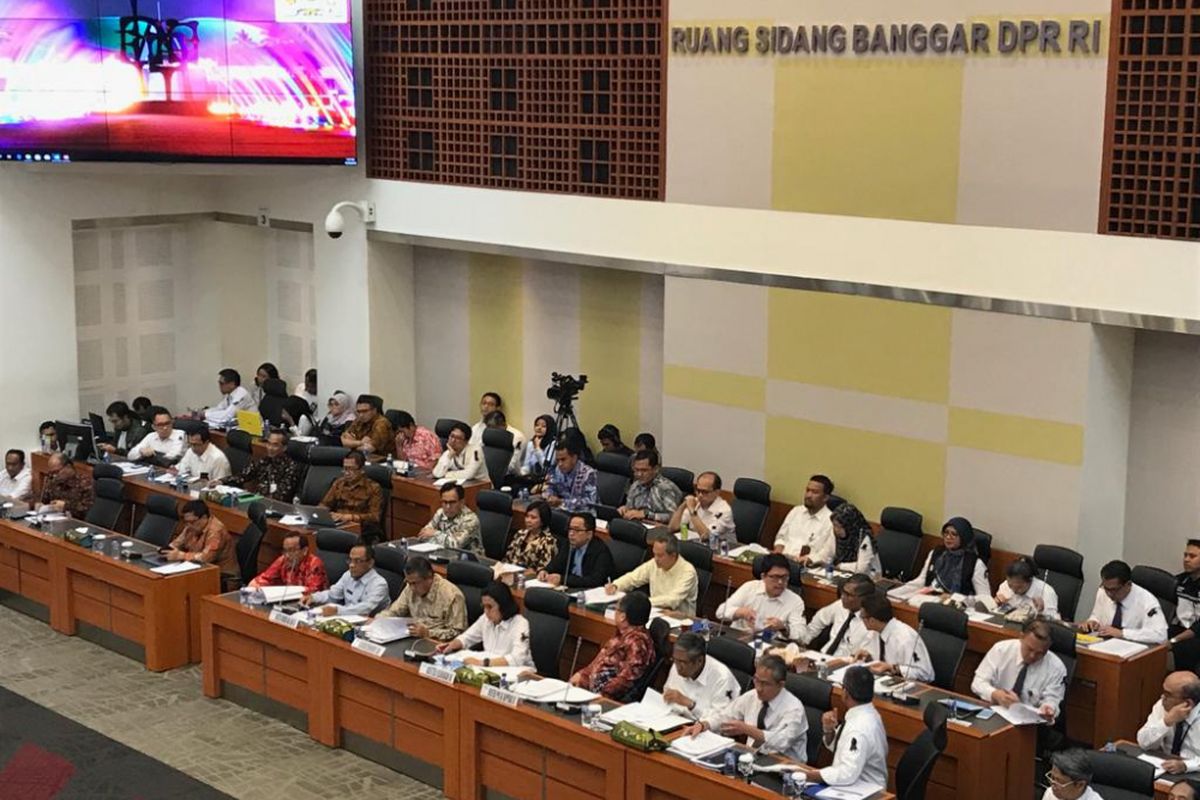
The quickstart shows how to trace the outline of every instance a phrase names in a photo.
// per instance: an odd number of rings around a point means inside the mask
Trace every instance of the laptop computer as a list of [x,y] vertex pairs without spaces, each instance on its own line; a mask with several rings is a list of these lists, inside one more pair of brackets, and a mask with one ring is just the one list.
[[93,430],[94,435],[97,441],[107,441],[109,437],[106,430],[104,418],[100,415],[90,411],[88,416]]
[[310,525],[321,527],[337,527],[341,524],[332,518],[332,513],[329,509],[322,506],[314,506],[300,505],[295,507],[304,515]]

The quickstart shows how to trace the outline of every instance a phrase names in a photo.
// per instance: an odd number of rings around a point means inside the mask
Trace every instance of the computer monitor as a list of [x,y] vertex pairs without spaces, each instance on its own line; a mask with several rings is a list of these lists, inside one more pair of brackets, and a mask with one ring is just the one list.
[[86,460],[96,452],[94,431],[90,424],[70,423],[59,420],[55,422],[56,435],[60,450],[66,455],[74,460]]
[[94,412],[90,412],[88,417],[97,441],[106,441],[108,438],[104,418],[100,415]]

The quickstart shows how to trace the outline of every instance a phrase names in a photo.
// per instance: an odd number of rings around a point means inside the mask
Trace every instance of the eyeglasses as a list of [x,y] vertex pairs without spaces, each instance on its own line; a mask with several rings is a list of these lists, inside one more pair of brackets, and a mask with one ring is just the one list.
[[568,528],[568,532],[583,533],[588,532],[588,528],[572,526]]
[[347,558],[349,563],[366,563],[370,560],[365,557],[351,557]]
[[763,579],[768,579],[776,581],[786,581],[790,577],[790,573],[771,573],[769,572],[763,575]]
[[1052,786],[1061,788],[1078,782],[1079,781],[1070,779],[1064,781],[1060,781],[1055,778],[1052,771],[1049,771],[1045,773],[1044,777],[1048,783]]

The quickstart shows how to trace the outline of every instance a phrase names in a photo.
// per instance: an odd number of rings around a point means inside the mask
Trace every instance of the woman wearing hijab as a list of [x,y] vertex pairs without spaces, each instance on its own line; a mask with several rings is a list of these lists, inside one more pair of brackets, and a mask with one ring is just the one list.
[[342,432],[355,420],[355,405],[351,397],[343,391],[337,391],[328,401],[328,413],[321,421],[317,429],[318,436],[322,439],[322,444],[330,443],[334,446],[340,446]]
[[861,512],[851,503],[842,503],[830,514],[835,540],[835,550],[832,560],[835,570],[866,574],[874,578],[882,574],[881,564],[870,525]]
[[544,476],[553,465],[555,456],[554,447],[556,432],[555,419],[549,415],[541,415],[535,419],[533,430],[533,436],[527,441],[521,458],[520,475],[525,476]]
[[976,553],[974,543],[974,530],[967,518],[955,517],[947,521],[942,528],[942,544],[930,553],[921,571],[908,585],[917,588],[920,594],[939,592],[954,593],[982,598],[991,597],[991,592],[987,577],[986,566]]
[[293,395],[286,399],[281,415],[284,425],[288,427],[291,436],[310,436],[315,428],[315,424],[312,418],[307,398]]

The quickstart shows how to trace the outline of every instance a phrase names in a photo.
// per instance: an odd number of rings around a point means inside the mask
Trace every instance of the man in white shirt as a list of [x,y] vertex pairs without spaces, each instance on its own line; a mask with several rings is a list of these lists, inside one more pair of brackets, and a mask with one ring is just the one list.
[[888,739],[882,719],[873,704],[874,690],[874,676],[864,667],[850,667],[843,677],[843,698],[847,709],[844,723],[839,726],[837,709],[822,714],[823,744],[834,753],[831,765],[824,768],[803,767],[803,771],[809,780],[832,786],[849,786],[857,783],[870,784],[885,790],[888,779],[887,759]]
[[806,631],[805,606],[801,597],[787,588],[791,573],[788,559],[781,554],[773,553],[763,557],[761,564],[761,579],[744,583],[717,610],[716,615],[719,620],[733,622],[733,627],[742,630],[758,631],[769,628],[789,639],[800,639]]
[[862,613],[864,624],[874,634],[855,657],[870,662],[867,667],[876,675],[890,674],[907,679],[922,682],[931,682],[935,675],[927,648],[917,631],[893,617],[893,609],[885,593],[880,591],[863,599]]
[[1052,767],[1046,775],[1049,785],[1042,796],[1042,800],[1104,800],[1091,786],[1092,768],[1088,753],[1078,748],[1052,753],[1051,758]]
[[161,465],[173,465],[181,459],[187,446],[187,440],[184,432],[174,428],[173,418],[167,409],[160,407],[152,407],[150,414],[153,431],[145,437],[129,455],[132,460],[152,460]]
[[7,502],[29,502],[32,498],[32,476],[31,469],[27,466],[24,451],[19,449],[9,449],[5,455],[5,469],[0,474],[0,500]]
[[740,695],[740,687],[736,678],[722,662],[706,656],[706,643],[700,635],[686,631],[677,638],[673,652],[673,663],[663,688],[663,698],[676,712],[695,720],[722,711]]
[[252,411],[257,409],[256,402],[249,392],[242,386],[239,372],[231,368],[221,369],[218,375],[218,385],[223,399],[215,406],[205,410],[204,417],[209,426],[219,428],[230,427],[236,420],[236,414],[238,410]]
[[1162,695],[1152,708],[1148,718],[1137,734],[1137,743],[1142,749],[1166,755],[1167,759],[1161,766],[1167,773],[1178,774],[1200,770],[1200,725],[1196,725],[1200,712],[1200,677],[1191,672],[1176,671],[1168,675],[1164,681]]
[[808,644],[814,641],[823,633],[828,632],[828,639],[820,649],[822,653],[839,658],[848,658],[865,647],[871,635],[860,616],[863,600],[875,593],[875,585],[869,576],[856,572],[841,585],[839,602],[827,605],[818,610],[807,626],[801,638],[803,643]]
[[198,429],[187,435],[188,448],[178,465],[177,470],[180,475],[195,479],[204,477],[209,480],[222,480],[231,474],[230,463],[222,450],[211,443],[207,425],[201,425]]
[[[494,411],[487,416],[485,423],[485,429],[493,429],[504,430],[511,434],[513,445],[513,452],[506,474],[518,474],[521,464],[522,452],[526,443],[525,435],[518,429],[507,424],[506,416],[503,411]],[[481,448],[483,444],[483,430],[476,437],[473,432],[472,437]]]
[[1151,645],[1165,643],[1168,638],[1168,625],[1160,604],[1155,596],[1145,589],[1132,583],[1131,569],[1124,561],[1114,560],[1104,565],[1101,570],[1101,586],[1097,591],[1092,613],[1080,626],[1081,630],[1107,637],[1120,638]]
[[1021,638],[1000,641],[988,651],[975,673],[971,686],[973,692],[989,704],[1007,707],[1020,703],[1033,707],[1049,723],[1053,723],[1059,713],[1066,689],[1066,668],[1056,654],[1050,653],[1051,634],[1048,622],[1035,619],[1025,625]]
[[482,434],[487,426],[486,422],[488,415],[495,411],[502,409],[502,397],[497,393],[488,391],[482,395],[479,404],[480,418],[470,429],[470,440],[478,443],[482,443]]
[[776,536],[774,550],[804,564],[826,563],[833,555],[835,547],[830,510],[826,504],[835,484],[826,476],[818,474],[811,477],[806,486],[802,505],[794,507],[785,518]]
[[709,541],[713,535],[731,545],[736,544],[735,525],[731,505],[719,494],[722,484],[720,476],[713,471],[706,471],[697,476],[694,482],[694,493],[685,497],[670,519],[668,526],[672,532],[679,532],[686,524],[690,537],[694,536],[703,541]]
[[696,735],[708,729],[742,741],[764,753],[778,753],[800,763],[807,762],[807,742],[808,724],[804,706],[799,699],[785,689],[787,667],[782,659],[772,654],[759,659],[753,681],[753,687],[724,709],[712,712],[685,730],[686,735]]
[[473,439],[471,429],[459,421],[453,425],[447,437],[447,448],[439,458],[432,471],[433,476],[438,479],[445,478],[457,481],[482,480],[487,478],[486,464],[480,446]]
[[338,614],[370,616],[387,607],[390,600],[387,580],[374,569],[374,549],[367,545],[357,545],[352,547],[348,556],[348,569],[330,589],[303,596],[301,603],[305,606],[323,606],[322,612],[326,617]]
[[679,541],[672,535],[658,530],[647,538],[651,544],[653,558],[605,586],[607,593],[612,595],[617,591],[628,592],[634,588],[649,584],[650,603],[653,607],[673,612],[677,616],[685,618],[695,616],[698,591],[698,576],[694,567],[679,554]]

